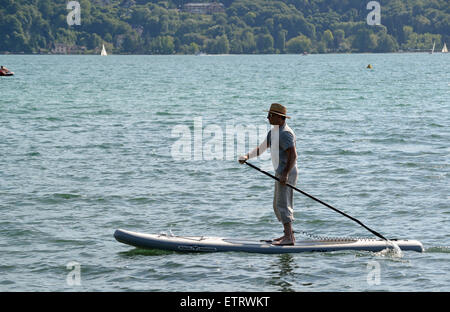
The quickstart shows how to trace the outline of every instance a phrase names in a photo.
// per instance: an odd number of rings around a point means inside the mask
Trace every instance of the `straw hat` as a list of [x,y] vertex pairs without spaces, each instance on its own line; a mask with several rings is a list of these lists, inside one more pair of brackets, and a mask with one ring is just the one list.
[[271,113],[273,113],[282,116],[283,116],[287,118],[291,118],[290,117],[286,115],[287,111],[286,107],[278,103],[272,103],[269,111],[265,111]]

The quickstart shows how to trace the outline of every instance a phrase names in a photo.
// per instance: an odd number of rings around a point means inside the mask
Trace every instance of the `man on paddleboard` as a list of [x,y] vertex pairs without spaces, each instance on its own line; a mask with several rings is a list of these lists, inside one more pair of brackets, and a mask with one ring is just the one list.
[[292,227],[292,223],[294,219],[293,212],[293,189],[286,185],[287,182],[293,186],[296,185],[298,173],[297,165],[296,138],[295,134],[291,128],[286,124],[286,118],[291,118],[286,115],[287,111],[286,107],[277,103],[272,103],[267,117],[270,124],[274,126],[269,132],[263,143],[247,154],[239,158],[239,162],[243,164],[248,160],[262,154],[267,148],[271,148],[272,163],[274,164],[275,176],[280,180],[275,182],[273,206],[277,219],[283,224],[284,230],[284,235],[273,240],[273,244],[278,245],[294,245],[295,239]]

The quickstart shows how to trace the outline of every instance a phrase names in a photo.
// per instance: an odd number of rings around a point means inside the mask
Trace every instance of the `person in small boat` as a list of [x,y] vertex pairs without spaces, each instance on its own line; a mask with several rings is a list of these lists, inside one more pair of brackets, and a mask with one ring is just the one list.
[[274,211],[277,218],[283,225],[284,229],[284,235],[273,240],[271,244],[278,245],[295,245],[295,238],[292,226],[294,220],[293,209],[293,189],[285,184],[288,183],[294,187],[297,182],[298,173],[297,164],[296,137],[294,131],[286,124],[286,118],[291,118],[286,115],[287,111],[286,107],[278,103],[272,103],[267,117],[270,124],[274,126],[269,132],[263,143],[247,154],[239,158],[239,163],[243,164],[249,159],[260,156],[269,146],[271,149],[272,162],[276,173],[275,176],[280,180],[275,182],[275,186],[273,204]]
[[3,76],[4,75],[12,74],[12,72],[4,66],[0,66],[0,72]]

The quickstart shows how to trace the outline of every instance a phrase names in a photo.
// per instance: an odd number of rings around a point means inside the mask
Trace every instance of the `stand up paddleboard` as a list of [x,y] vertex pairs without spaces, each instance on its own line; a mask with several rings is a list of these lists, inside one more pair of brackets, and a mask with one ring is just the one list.
[[[287,253],[310,252],[324,252],[344,250],[359,250],[377,252],[381,251],[387,248],[394,248],[389,243],[383,240],[367,239],[353,239],[349,238],[337,239],[308,240],[296,241],[295,246],[278,246],[274,245],[269,241],[263,241],[214,237],[186,237],[163,234],[146,234],[119,229],[114,232],[115,239],[119,242],[140,248],[151,249],[158,249],[183,252],[220,252],[233,251],[272,254]],[[416,240],[394,240],[401,250],[423,252],[423,247],[422,243]]]

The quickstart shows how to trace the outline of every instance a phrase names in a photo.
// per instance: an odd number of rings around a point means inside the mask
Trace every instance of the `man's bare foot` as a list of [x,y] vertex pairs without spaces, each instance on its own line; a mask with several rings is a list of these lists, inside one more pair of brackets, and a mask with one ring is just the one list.
[[271,244],[281,246],[290,245],[294,245],[295,243],[295,239],[293,239],[293,240],[286,237],[278,241],[275,241]]
[[271,240],[275,242],[283,240],[283,239],[287,237],[285,236],[281,236],[283,237],[276,238]]

